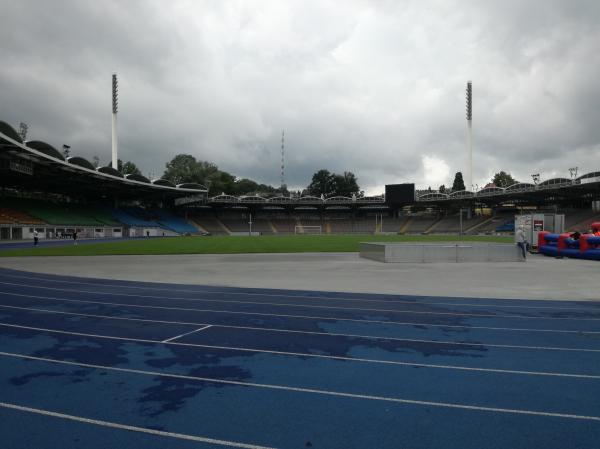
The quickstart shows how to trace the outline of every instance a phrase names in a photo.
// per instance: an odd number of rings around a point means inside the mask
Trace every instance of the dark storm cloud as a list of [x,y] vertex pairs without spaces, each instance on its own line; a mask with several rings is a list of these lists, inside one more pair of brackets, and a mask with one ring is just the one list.
[[108,162],[110,155],[110,75],[118,71],[120,83],[119,134],[120,157],[134,161],[147,173],[161,174],[167,161],[182,151],[216,163],[225,171],[277,185],[279,180],[281,130],[286,129],[286,182],[291,186],[305,186],[318,168],[355,171],[363,188],[378,194],[386,182],[413,181],[424,187],[450,183],[454,172],[463,169],[465,140],[464,89],[467,78],[474,81],[474,143],[475,183],[483,184],[495,171],[508,170],[525,182],[534,171],[546,176],[567,175],[567,167],[579,165],[581,172],[600,168],[599,85],[596,78],[600,60],[599,2],[592,1],[347,1],[271,1],[255,2],[233,1],[59,1],[1,1],[0,119],[17,126],[21,120],[30,124],[30,138],[46,140],[58,147],[69,142],[75,153]]

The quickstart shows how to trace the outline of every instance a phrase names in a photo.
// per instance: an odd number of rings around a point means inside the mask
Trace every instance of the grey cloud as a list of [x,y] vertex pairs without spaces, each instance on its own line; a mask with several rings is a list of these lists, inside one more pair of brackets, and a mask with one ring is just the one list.
[[426,188],[422,156],[443,159],[453,173],[464,168],[464,89],[467,78],[474,81],[475,182],[482,184],[497,170],[508,170],[524,181],[534,172],[567,174],[569,165],[598,170],[600,139],[597,72],[600,62],[599,2],[592,1],[413,1],[345,2],[327,1],[201,2],[173,1],[2,1],[0,88],[0,120],[29,122],[31,136],[59,146],[67,142],[83,157],[99,156],[106,163],[110,156],[110,73],[117,71],[120,79],[119,137],[121,158],[135,161],[147,173],[161,174],[167,161],[182,151],[213,162],[236,175],[276,185],[279,181],[281,129],[286,129],[286,182],[295,188],[307,185],[316,169],[352,170],[370,193],[382,192],[384,183],[413,181]]

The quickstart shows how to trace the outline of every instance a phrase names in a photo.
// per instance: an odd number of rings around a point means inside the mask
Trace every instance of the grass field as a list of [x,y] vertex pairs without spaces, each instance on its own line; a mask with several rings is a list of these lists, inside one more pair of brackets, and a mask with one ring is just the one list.
[[62,246],[44,247],[43,241],[38,248],[13,249],[0,252],[0,257],[21,256],[68,256],[149,254],[153,255],[164,254],[224,254],[247,253],[284,253],[307,252],[358,252],[360,242],[371,241],[406,242],[425,242],[474,241],[512,243],[512,237],[482,236],[464,236],[460,239],[456,236],[417,235],[413,236],[394,235],[390,236],[360,235],[291,235],[285,236],[238,237],[225,236],[201,237],[177,237],[130,240]]

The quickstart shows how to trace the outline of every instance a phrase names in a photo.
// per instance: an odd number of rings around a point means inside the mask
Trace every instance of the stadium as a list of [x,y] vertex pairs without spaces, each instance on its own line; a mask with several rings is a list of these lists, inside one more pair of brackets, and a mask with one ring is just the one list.
[[[599,220],[600,172],[481,190],[449,192],[416,191],[413,184],[388,185],[384,194],[370,197],[258,196],[209,195],[205,186],[123,174],[111,167],[97,167],[77,155],[66,158],[49,143],[24,140],[11,125],[0,121],[0,166],[2,183],[0,260],[2,355],[13,385],[26,385],[29,391],[1,401],[4,429],[13,447],[46,447],[39,434],[19,432],[22,426],[45,429],[68,446],[62,426],[67,426],[76,448],[81,440],[91,447],[90,427],[120,447],[185,447],[190,440],[198,447],[397,447],[398,441],[409,441],[416,447],[432,447],[422,433],[409,438],[379,426],[387,414],[406,423],[432,414],[436,426],[454,422],[451,413],[477,423],[479,439],[459,432],[454,441],[463,448],[466,435],[482,448],[491,434],[505,447],[514,447],[515,436],[498,430],[528,424],[545,428],[544,447],[565,446],[565,437],[580,426],[597,427],[595,393],[600,375],[593,336],[598,333],[596,265],[557,265],[540,255],[518,271],[514,262],[481,263],[385,264],[356,257],[360,242],[424,242],[447,247],[449,241],[487,241],[512,247],[515,216],[525,211],[564,213],[566,230],[584,229]],[[138,393],[152,413],[131,410],[114,417],[114,403],[97,395],[115,382],[128,385],[153,375],[156,385]],[[280,430],[257,435],[263,424],[251,417],[267,416],[277,429],[299,419],[306,431]],[[557,402],[543,409],[531,404],[551,400],[561,390],[578,397],[574,411]],[[400,390],[387,379],[399,377],[404,385],[414,385],[414,369],[422,371],[420,386]],[[313,423],[306,417],[321,416],[315,407],[338,420],[334,425]],[[29,399],[60,388],[62,399],[34,400]],[[97,349],[65,356],[64,350],[74,344]],[[166,356],[191,369],[162,369]],[[592,430],[578,432],[582,445],[595,438]],[[23,351],[20,342],[36,340],[36,351]],[[72,403],[74,397],[90,398],[93,408]],[[472,382],[495,383],[492,390],[472,388]],[[115,350],[133,361],[119,366]],[[72,376],[58,386],[51,376]],[[108,376],[109,384],[94,378],[97,371]],[[546,419],[561,422],[548,433]],[[533,279],[545,279],[535,289],[527,288]],[[357,406],[355,417],[340,411]],[[454,398],[453,390],[464,391],[465,398]],[[203,391],[212,396],[206,409]],[[166,415],[178,421],[165,426]],[[232,414],[231,404],[244,404]],[[82,390],[77,375],[87,380]],[[204,424],[196,430],[198,414]]]
[[[0,449],[232,449],[588,449],[598,447],[600,432],[600,177],[597,111],[598,5],[519,4],[519,9],[484,3],[334,2],[22,2],[3,9],[3,65],[0,74]],[[123,72],[128,99],[120,138],[128,160],[119,159],[117,74],[112,75],[112,128],[103,126],[109,110],[107,66]],[[466,118],[461,86],[470,75],[481,82],[481,119],[473,135],[473,82],[466,82]],[[292,147],[286,179],[284,136]],[[166,168],[162,176],[152,174],[158,162]],[[456,171],[452,189],[443,184]],[[281,167],[278,188],[270,184]]]
[[[561,178],[547,179],[535,184],[520,183],[503,188],[490,187],[474,192],[465,190],[448,193],[407,191],[401,202],[386,199],[386,195],[367,197],[332,197],[328,198],[280,196],[266,197],[255,195],[237,197],[223,193],[209,198],[205,186],[197,184],[174,184],[164,179],[150,180],[138,174],[124,175],[109,166],[96,168],[84,158],[75,156],[66,158],[50,144],[39,141],[23,142],[17,131],[5,122],[0,122],[0,138],[3,199],[0,218],[1,236],[3,240],[31,239],[35,229],[43,238],[51,239],[70,236],[76,228],[81,238],[102,238],[162,236],[205,234],[218,235],[285,235],[303,233],[332,234],[488,234],[514,231],[513,217],[524,209],[560,212],[566,215],[566,230],[588,229],[591,223],[600,221],[600,172],[590,172],[573,179]],[[463,222],[456,210],[469,210]],[[474,212],[487,209],[487,214]]]

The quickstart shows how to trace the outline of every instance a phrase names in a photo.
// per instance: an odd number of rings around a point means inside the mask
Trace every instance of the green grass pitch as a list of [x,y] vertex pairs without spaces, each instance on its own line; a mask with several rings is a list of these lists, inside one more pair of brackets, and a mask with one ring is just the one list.
[[102,255],[148,255],[171,254],[228,254],[251,253],[286,253],[309,252],[358,252],[360,242],[380,241],[384,242],[445,242],[470,241],[509,243],[513,241],[512,237],[485,236],[465,236],[429,235],[307,235],[290,235],[286,236],[237,237],[229,236],[154,238],[92,243],[55,247],[44,247],[43,240],[37,248],[19,249],[0,251],[0,256],[79,256]]

